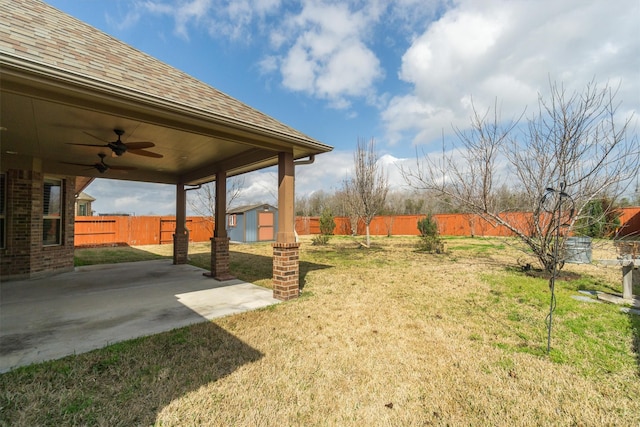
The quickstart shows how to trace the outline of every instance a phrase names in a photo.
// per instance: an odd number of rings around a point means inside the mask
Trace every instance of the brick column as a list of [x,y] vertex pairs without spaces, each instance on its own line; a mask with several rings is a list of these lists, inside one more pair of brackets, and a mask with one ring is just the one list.
[[281,243],[277,242],[272,244],[273,250],[273,297],[280,300],[290,300],[298,297],[300,293],[299,286],[299,243]]
[[188,263],[189,232],[186,230],[179,234],[177,233],[173,235],[173,264],[177,265],[180,264],[184,264]]
[[229,245],[230,239],[226,237],[213,237],[211,240],[211,273],[205,273],[205,275],[220,281],[232,280],[236,278],[230,273],[230,268]]

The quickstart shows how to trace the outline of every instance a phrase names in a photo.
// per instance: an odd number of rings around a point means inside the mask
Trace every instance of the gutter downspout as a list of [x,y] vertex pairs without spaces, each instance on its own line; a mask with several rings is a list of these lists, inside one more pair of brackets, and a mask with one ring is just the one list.
[[[295,166],[308,165],[313,164],[315,160],[315,156],[316,155],[312,154],[305,160],[300,160],[294,161],[294,168]],[[299,242],[299,237],[296,230],[295,229],[295,214],[294,216],[294,227],[293,227],[295,238],[296,243]],[[295,206],[294,208],[294,214],[295,212]]]
[[309,165],[314,163],[315,159],[315,155],[313,154],[309,156],[307,160],[298,160],[294,162],[294,166],[303,165]]

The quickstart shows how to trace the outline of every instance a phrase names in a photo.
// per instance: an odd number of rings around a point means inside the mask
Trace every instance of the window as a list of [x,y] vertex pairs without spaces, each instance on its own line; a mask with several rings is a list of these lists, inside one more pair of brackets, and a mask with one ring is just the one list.
[[43,245],[57,245],[61,244],[62,230],[62,181],[53,179],[44,178],[43,201]]
[[5,211],[6,207],[6,179],[4,174],[0,174],[0,248],[5,248],[5,229],[6,229],[5,225],[6,221],[5,222],[6,215]]
[[80,202],[78,206],[79,210],[78,215],[81,216],[87,216],[87,204],[83,202]]
[[236,225],[236,214],[230,214],[232,215],[228,215],[228,226],[231,227],[235,227]]

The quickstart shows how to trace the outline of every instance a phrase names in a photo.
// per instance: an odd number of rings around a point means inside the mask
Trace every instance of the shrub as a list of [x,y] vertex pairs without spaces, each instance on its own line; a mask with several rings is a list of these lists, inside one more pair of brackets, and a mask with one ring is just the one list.
[[590,201],[585,206],[582,217],[578,219],[575,229],[583,235],[595,238],[611,237],[621,225],[620,218],[621,212],[613,207],[613,202],[607,198],[603,198]]
[[336,226],[331,210],[326,207],[323,211],[319,221],[320,221],[320,233],[325,236],[332,235],[334,230]]
[[418,245],[418,250],[432,253],[434,252],[438,254],[444,253],[444,242],[440,239],[436,220],[428,213],[426,217],[418,221],[417,226],[420,233],[420,241]]
[[329,236],[327,235],[315,235],[312,239],[312,245],[317,245],[315,246],[321,245],[319,246],[326,245],[327,245],[329,240]]
[[323,211],[319,221],[320,221],[320,235],[314,236],[312,239],[312,245],[326,245],[329,240],[329,236],[332,235],[334,230],[336,226],[331,210],[326,207]]

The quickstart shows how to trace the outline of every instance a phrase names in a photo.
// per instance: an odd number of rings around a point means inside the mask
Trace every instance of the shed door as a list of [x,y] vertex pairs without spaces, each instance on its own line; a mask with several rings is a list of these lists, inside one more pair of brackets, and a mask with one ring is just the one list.
[[274,212],[258,212],[258,241],[269,241],[274,240]]

